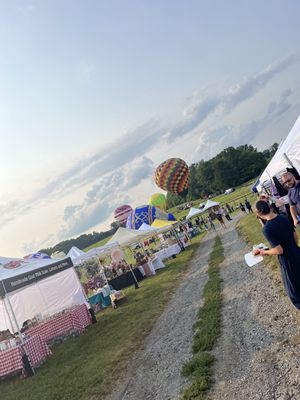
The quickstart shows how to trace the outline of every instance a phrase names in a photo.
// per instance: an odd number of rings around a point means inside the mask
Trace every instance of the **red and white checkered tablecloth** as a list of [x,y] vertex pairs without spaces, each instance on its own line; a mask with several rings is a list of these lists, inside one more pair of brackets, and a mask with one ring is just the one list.
[[[22,358],[24,351],[21,345],[17,345],[16,347],[3,351],[0,351],[0,376],[4,376],[16,372],[22,372],[23,376],[26,376]],[[45,342],[38,336],[32,336],[24,341],[24,345],[27,354],[33,367],[40,365],[42,361],[44,361],[46,357],[50,356],[52,353]]]
[[50,341],[57,337],[61,336],[66,333],[74,331],[80,333],[84,331],[87,326],[91,324],[91,320],[89,311],[87,309],[86,305],[83,304],[63,314],[55,316],[56,317],[44,322],[42,322],[36,326],[29,328],[26,332],[27,335],[40,335],[42,339],[46,342]]

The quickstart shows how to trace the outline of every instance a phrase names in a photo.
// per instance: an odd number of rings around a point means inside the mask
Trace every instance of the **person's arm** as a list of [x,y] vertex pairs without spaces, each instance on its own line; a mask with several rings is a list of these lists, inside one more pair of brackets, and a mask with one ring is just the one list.
[[295,205],[290,205],[290,210],[294,224],[294,226],[297,226],[298,222],[296,207]]
[[268,255],[282,255],[283,253],[283,249],[281,245],[277,245],[277,246],[267,250],[261,249],[255,249],[254,251],[254,255],[263,255],[261,256]]

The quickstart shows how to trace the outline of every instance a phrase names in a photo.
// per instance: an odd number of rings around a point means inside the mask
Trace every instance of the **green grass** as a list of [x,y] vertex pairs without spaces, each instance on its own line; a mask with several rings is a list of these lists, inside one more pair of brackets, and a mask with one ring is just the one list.
[[112,235],[104,239],[102,239],[102,240],[91,245],[84,249],[82,250],[86,252],[93,248],[104,246],[111,238],[114,235]]
[[194,354],[191,360],[184,365],[182,371],[183,376],[191,376],[191,383],[184,391],[181,398],[183,400],[204,400],[206,392],[210,386],[212,381],[212,364],[214,359],[210,352],[212,350],[221,330],[221,308],[222,304],[221,291],[221,279],[219,273],[219,265],[224,261],[223,247],[220,239],[217,235],[213,250],[211,254],[208,269],[208,281],[205,286],[203,294],[204,302],[203,306],[199,311],[197,320],[194,326],[195,332],[192,349]]
[[166,268],[159,270],[158,274],[141,282],[138,290],[131,287],[124,291],[129,301],[116,309],[109,308],[97,314],[98,323],[93,325],[83,334],[54,347],[53,354],[37,371],[36,376],[23,380],[19,378],[13,378],[0,382],[1,400],[70,400],[94,400],[99,399],[109,392],[116,379],[129,367],[129,362],[133,352],[142,347],[145,338],[164,309],[172,294],[180,282],[182,277],[186,273],[189,262],[204,235],[199,235],[192,239],[192,244],[175,258],[166,261]]

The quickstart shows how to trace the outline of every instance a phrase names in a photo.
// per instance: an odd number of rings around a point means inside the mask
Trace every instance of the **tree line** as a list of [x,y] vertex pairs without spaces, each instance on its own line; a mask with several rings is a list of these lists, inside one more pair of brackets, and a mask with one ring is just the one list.
[[[235,148],[229,147],[225,149],[213,158],[207,161],[202,160],[190,166],[189,186],[187,192],[183,194],[177,195],[168,192],[167,197],[168,207],[170,208],[185,202],[200,199],[214,193],[222,193],[228,188],[235,187],[248,181],[258,176],[264,169],[278,148],[278,144],[274,143],[270,148],[261,152],[257,151],[257,149],[250,145],[242,145]],[[50,255],[55,252],[61,252],[68,253],[72,246],[83,249],[92,245],[114,234],[120,225],[115,221],[111,223],[110,229],[104,232],[95,232],[88,234],[83,234],[76,238],[69,239],[61,242],[52,247],[39,250]]]
[[174,194],[168,192],[167,197],[168,207],[173,207],[187,201],[198,200],[196,199],[205,198],[211,194],[217,194],[222,193],[228,188],[235,187],[244,183],[258,176],[265,168],[270,160],[278,149],[278,144],[274,143],[270,148],[260,152],[251,145],[242,145],[235,148],[229,147],[225,149],[213,158],[207,161],[202,160],[189,166],[190,173],[188,190],[182,194]]

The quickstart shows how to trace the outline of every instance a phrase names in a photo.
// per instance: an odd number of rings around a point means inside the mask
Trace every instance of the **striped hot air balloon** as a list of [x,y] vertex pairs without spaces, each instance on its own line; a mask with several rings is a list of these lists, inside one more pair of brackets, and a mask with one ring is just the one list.
[[123,225],[126,224],[126,223],[128,216],[132,210],[132,208],[130,205],[126,205],[126,204],[116,208],[114,212],[114,217],[116,221]]
[[180,193],[187,189],[188,185],[189,175],[189,170],[188,166],[185,161],[179,158],[171,158],[161,163],[156,169],[155,172],[155,182],[158,187],[169,192],[176,193]]

